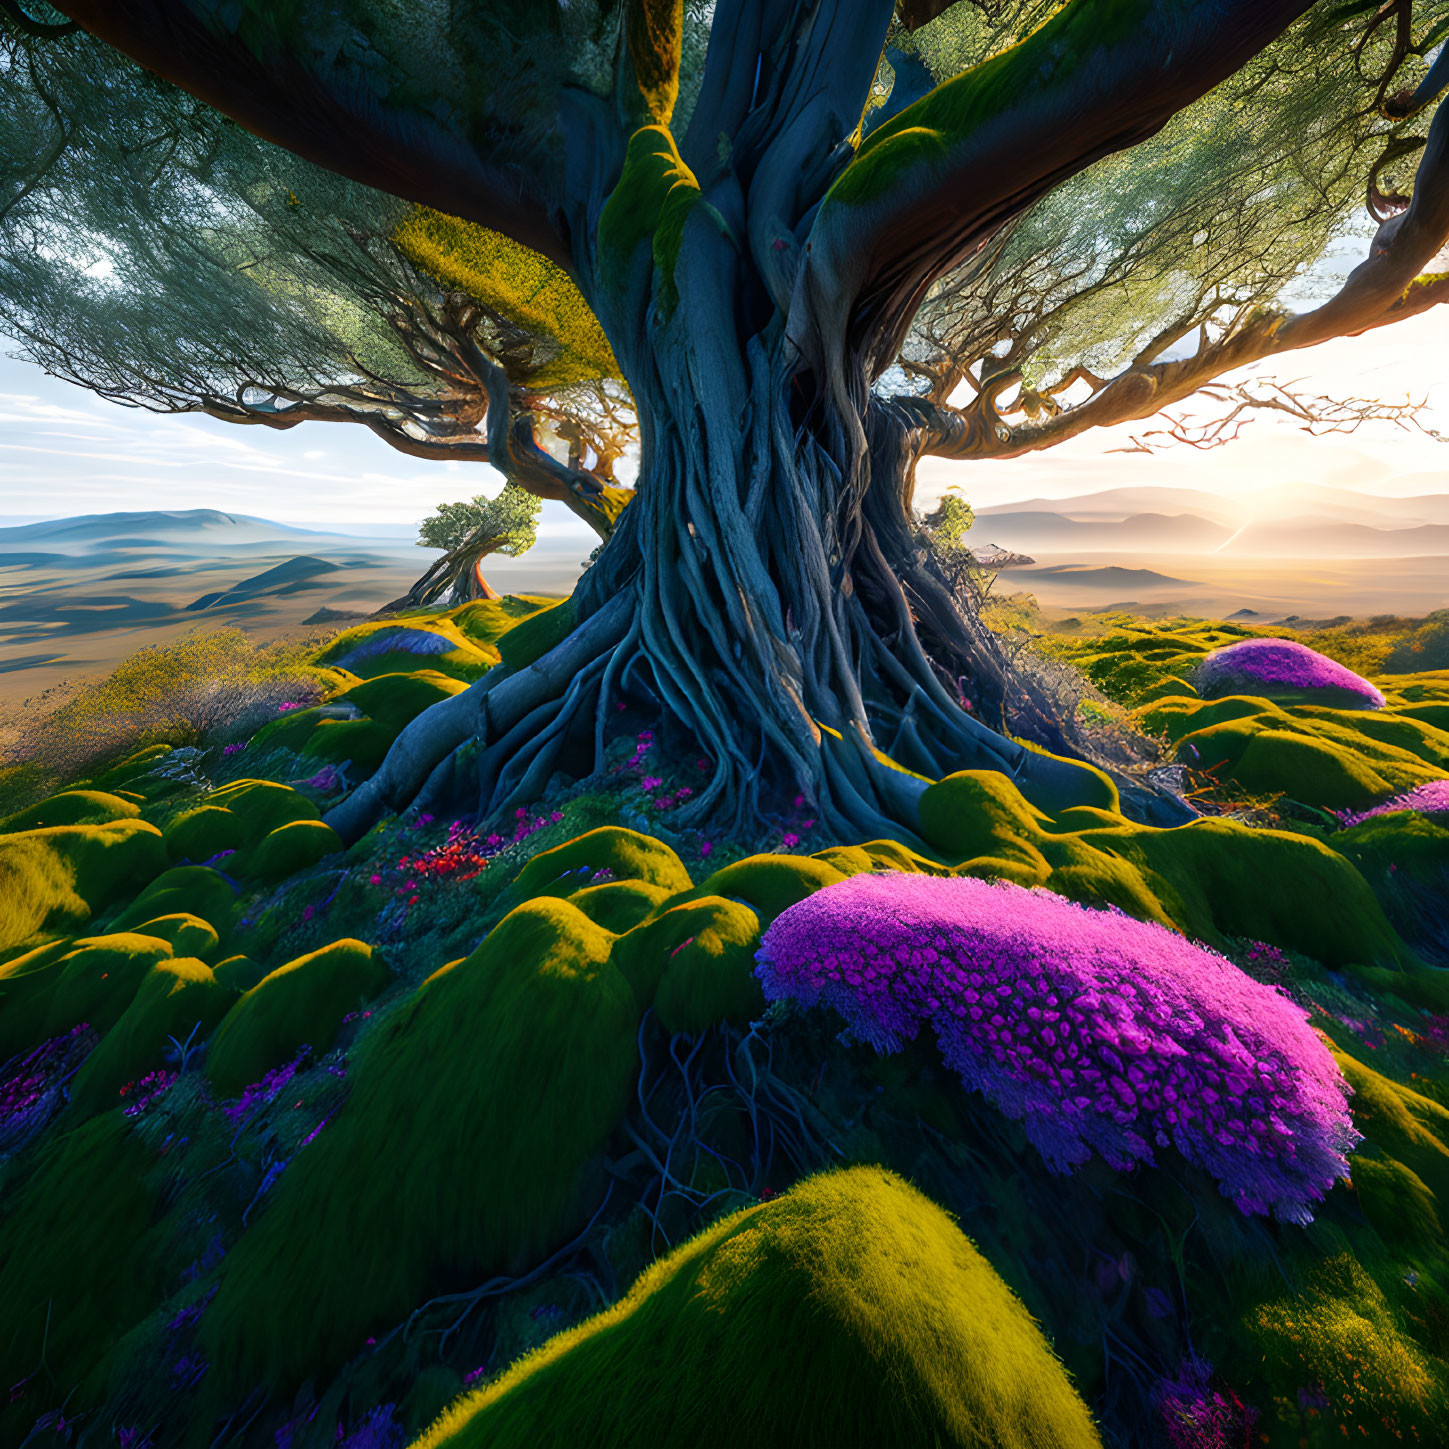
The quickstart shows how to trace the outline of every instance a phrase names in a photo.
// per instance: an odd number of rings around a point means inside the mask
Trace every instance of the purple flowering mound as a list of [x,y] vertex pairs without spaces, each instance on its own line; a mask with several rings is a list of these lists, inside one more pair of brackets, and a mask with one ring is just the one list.
[[1286,639],[1266,638],[1244,640],[1209,653],[1196,667],[1194,684],[1202,698],[1211,699],[1237,694],[1306,700],[1342,708],[1382,709],[1386,699],[1376,687],[1346,667],[1300,643]]
[[1340,822],[1345,827],[1351,827],[1372,818],[1400,811],[1414,811],[1425,815],[1438,814],[1449,814],[1449,779],[1428,782],[1365,811],[1354,813],[1345,813],[1340,816]]
[[1078,905],[1046,892],[971,878],[874,873],[825,888],[783,912],[764,935],[756,970],[767,998],[833,1006],[857,1036],[883,1053],[898,1050],[926,1024],[935,1030],[944,1063],[1023,1128],[1053,1171],[1066,1171],[1096,1151],[1117,1170],[1153,1160],[1154,1149],[1171,1146],[1212,1174],[1239,1208],[1301,1224],[1347,1166],[1345,1155],[1358,1139],[1346,1105],[1347,1088],[1332,1056],[1293,1001],[1246,976],[1229,961],[1156,924]]

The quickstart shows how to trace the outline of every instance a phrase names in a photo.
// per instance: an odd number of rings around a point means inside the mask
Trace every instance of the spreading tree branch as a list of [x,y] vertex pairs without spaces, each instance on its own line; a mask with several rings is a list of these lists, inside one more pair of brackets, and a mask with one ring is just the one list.
[[[826,350],[837,344],[862,355],[872,378],[893,361],[909,323],[932,281],[971,256],[1002,226],[1053,187],[1099,158],[1153,136],[1172,116],[1230,75],[1307,10],[1312,0],[1070,0],[1046,24],[1015,46],[942,85],[872,132],[827,194],[812,228],[804,291],[814,315],[835,318],[840,335],[821,338]],[[806,328],[797,328],[808,354],[812,349]]]
[[1389,422],[1405,430],[1416,430],[1439,442],[1446,439],[1423,422],[1428,400],[1393,403],[1362,397],[1338,398],[1297,393],[1295,383],[1281,383],[1271,378],[1260,378],[1233,385],[1214,384],[1200,390],[1199,395],[1222,405],[1226,409],[1202,421],[1186,415],[1162,414],[1163,426],[1132,437],[1132,446],[1109,451],[1150,453],[1174,445],[1186,445],[1203,452],[1234,442],[1259,414],[1274,413],[1296,419],[1303,430],[1315,436],[1352,433],[1368,422]]
[[1141,350],[1129,365],[1077,405],[1040,419],[1009,426],[994,398],[982,396],[963,409],[939,407],[917,398],[904,403],[923,424],[923,450],[931,455],[957,458],[1012,457],[1050,447],[1095,428],[1144,419],[1186,399],[1221,375],[1271,357],[1340,337],[1360,334],[1418,314],[1449,299],[1449,273],[1425,272],[1449,241],[1449,106],[1441,106],[1430,128],[1416,176],[1413,197],[1405,209],[1382,222],[1366,257],[1350,274],[1341,288],[1321,306],[1295,315],[1264,308],[1244,309],[1214,338],[1204,320],[1196,350],[1186,358],[1156,361],[1166,344],[1160,337]]
[[334,172],[399,197],[496,229],[568,268],[573,262],[569,248],[555,227],[539,168],[496,154],[484,155],[457,125],[430,110],[403,107],[391,97],[377,98],[361,65],[341,50],[330,58],[303,54],[299,46],[284,42],[275,24],[265,31],[254,13],[251,30],[242,33],[243,6],[218,7],[201,0],[63,0],[55,7],[94,35],[258,135]]

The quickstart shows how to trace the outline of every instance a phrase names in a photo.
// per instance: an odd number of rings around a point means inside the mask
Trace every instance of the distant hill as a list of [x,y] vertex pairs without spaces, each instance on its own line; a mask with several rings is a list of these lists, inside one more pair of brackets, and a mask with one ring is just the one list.
[[[1408,497],[1389,497],[1311,484],[1291,482],[1246,494],[1224,495],[1198,490],[1145,487],[1114,489],[1060,499],[1034,499],[975,508],[978,518],[995,518],[1005,514],[1052,514],[1080,522],[1124,522],[1140,515],[1193,516],[1236,529],[1248,522],[1308,516],[1322,523],[1354,523],[1369,527],[1390,528],[1440,524],[1449,525],[1449,492],[1430,492]],[[1447,475],[1417,475],[1412,481],[1444,487]]]
[[982,513],[983,525],[988,518],[990,539],[1014,550],[1045,552],[1077,551],[1088,552],[1208,552],[1221,546],[1235,531],[1229,526],[1192,513],[1138,513],[1118,519],[1078,519],[1058,512],[1022,510]]
[[72,546],[110,545],[122,540],[136,546],[158,541],[203,537],[208,544],[290,537],[319,537],[315,532],[251,516],[206,509],[187,510],[158,510],[83,515],[0,529],[0,551],[28,545]]
[[1233,537],[1222,552],[1231,556],[1305,557],[1334,558],[1405,558],[1449,555],[1449,524],[1424,524],[1408,527],[1379,527],[1339,522],[1324,523],[1318,517],[1298,516],[1250,524]]
[[1114,566],[1100,567],[1075,564],[1004,571],[1005,575],[1013,585],[1031,586],[1046,581],[1088,589],[1153,588],[1168,586],[1191,588],[1200,587],[1195,582],[1171,577],[1150,569],[1131,569]]
[[189,612],[245,603],[267,596],[281,597],[320,587],[319,576],[339,572],[340,565],[316,557],[302,556],[288,560],[222,591],[204,595],[185,606]]
[[1415,497],[1384,497],[1304,484],[1288,484],[1243,496],[1220,497],[1198,491],[1161,488],[1123,488],[1058,500],[1037,499],[977,509],[977,528],[1005,547],[1041,553],[1215,555],[1225,558],[1428,558],[1449,555],[1449,494],[1428,494]]

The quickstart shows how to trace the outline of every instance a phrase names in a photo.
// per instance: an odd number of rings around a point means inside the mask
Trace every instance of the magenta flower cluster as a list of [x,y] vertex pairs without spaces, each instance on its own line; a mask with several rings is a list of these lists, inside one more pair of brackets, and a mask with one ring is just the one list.
[[234,1122],[239,1122],[258,1108],[272,1102],[297,1073],[304,1061],[311,1053],[310,1044],[302,1047],[291,1061],[266,1073],[261,1080],[245,1087],[240,1096],[222,1109],[225,1115]]
[[1256,1410],[1244,1404],[1232,1390],[1215,1383],[1211,1364],[1190,1356],[1182,1362],[1177,1379],[1160,1383],[1156,1396],[1170,1449],[1238,1449],[1253,1442],[1258,1416]]
[[1301,1008],[1222,958],[1161,926],[1005,883],[887,873],[860,875],[817,892],[782,913],[764,935],[756,970],[767,999],[827,1004],[844,1017],[852,1033],[881,1052],[897,1051],[926,1025],[934,1030],[944,1063],[1022,1127],[1054,1172],[1086,1162],[1093,1149],[1118,1170],[1153,1161],[1155,1150],[1171,1147],[1210,1173],[1239,1208],[1301,1224],[1347,1166],[1345,1155],[1358,1139],[1346,1105],[1347,1085]]
[[1209,653],[1197,666],[1194,683],[1203,698],[1216,698],[1233,694],[1261,695],[1280,690],[1321,692],[1326,701],[1357,708],[1384,708],[1385,698],[1373,684],[1330,658],[1296,641],[1271,638],[1244,640]]
[[85,1022],[71,1030],[47,1041],[26,1055],[3,1064],[4,1077],[0,1079],[0,1154],[11,1153],[41,1129],[66,1101],[65,1086],[99,1041],[97,1033]]
[[1422,814],[1449,814],[1449,779],[1428,782],[1365,811],[1340,815],[1340,822],[1345,827],[1352,827],[1372,818],[1398,811],[1415,811]]

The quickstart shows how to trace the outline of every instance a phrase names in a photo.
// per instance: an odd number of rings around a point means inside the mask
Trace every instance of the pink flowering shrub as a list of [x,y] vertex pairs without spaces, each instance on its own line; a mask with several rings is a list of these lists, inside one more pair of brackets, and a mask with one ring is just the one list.
[[1363,812],[1342,814],[1339,818],[1343,827],[1353,827],[1371,818],[1398,811],[1414,811],[1424,814],[1449,814],[1449,779],[1427,782]]
[[1203,698],[1216,698],[1233,694],[1262,695],[1282,691],[1308,691],[1323,694],[1325,703],[1338,703],[1348,707],[1380,709],[1386,704],[1383,694],[1371,683],[1335,661],[1295,641],[1269,638],[1244,640],[1209,653],[1197,667],[1194,682]]
[[1345,1153],[1358,1141],[1345,1101],[1348,1087],[1302,1009],[1276,991],[1252,980],[1230,962],[1161,926],[1005,883],[887,873],[860,875],[817,892],[780,914],[763,938],[756,971],[768,1000],[789,999],[808,1007],[823,1002],[838,1011],[854,1034],[883,1053],[898,1050],[926,1025],[934,1029],[945,1064],[1024,1128],[1053,1171],[1070,1170],[1096,1151],[1117,1170],[1154,1160],[1154,1150],[1171,1146],[1213,1175],[1240,1209],[1300,1223],[1346,1168]]

